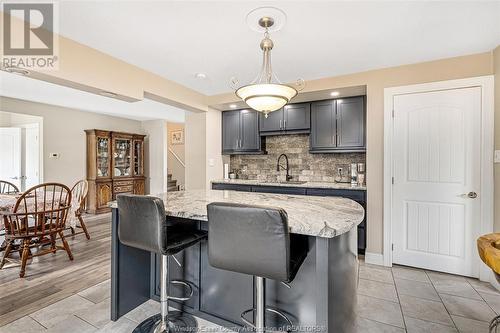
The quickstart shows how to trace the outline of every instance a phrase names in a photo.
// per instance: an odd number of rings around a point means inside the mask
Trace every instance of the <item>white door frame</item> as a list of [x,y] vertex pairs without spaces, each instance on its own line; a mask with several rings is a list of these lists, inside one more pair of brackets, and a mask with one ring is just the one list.
[[[494,184],[493,177],[494,131],[494,75],[485,76],[404,86],[387,88],[384,89],[384,196],[383,218],[384,234],[383,250],[384,266],[392,266],[393,262],[392,253],[392,219],[393,197],[392,188],[393,166],[393,147],[392,143],[394,122],[393,115],[394,96],[413,93],[476,87],[481,87],[481,100],[482,104],[481,123],[481,204],[480,212],[481,216],[480,233],[484,234],[493,232],[493,212],[494,208],[493,199]],[[491,282],[494,278],[490,270],[483,264],[479,264],[479,279]],[[474,259],[481,262],[479,256],[475,254]]]

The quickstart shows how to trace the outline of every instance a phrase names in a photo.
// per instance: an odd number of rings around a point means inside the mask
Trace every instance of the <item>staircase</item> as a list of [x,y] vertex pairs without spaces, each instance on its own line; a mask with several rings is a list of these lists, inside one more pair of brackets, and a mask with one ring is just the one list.
[[177,180],[173,179],[172,178],[172,174],[168,174],[168,185],[167,190],[168,192],[173,191],[178,191]]

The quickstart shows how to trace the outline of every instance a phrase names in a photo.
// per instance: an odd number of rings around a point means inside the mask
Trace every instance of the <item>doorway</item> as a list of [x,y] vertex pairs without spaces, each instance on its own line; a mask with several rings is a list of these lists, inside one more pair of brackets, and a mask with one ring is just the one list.
[[43,122],[41,117],[5,112],[0,112],[0,156],[2,156],[0,168],[0,179],[13,183],[22,191],[41,183],[43,180],[43,160],[41,130]]
[[482,234],[492,231],[492,219],[493,201],[492,177],[493,133],[492,122],[493,111],[491,78],[484,77],[386,89],[385,175],[389,179],[384,179],[384,220],[385,234],[384,259],[392,263],[473,277],[480,277],[480,263],[475,244],[477,238]]

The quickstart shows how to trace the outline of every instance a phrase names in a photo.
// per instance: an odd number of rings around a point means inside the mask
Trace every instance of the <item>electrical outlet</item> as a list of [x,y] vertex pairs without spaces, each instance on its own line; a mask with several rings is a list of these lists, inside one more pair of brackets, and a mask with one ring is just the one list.
[[494,155],[494,163],[500,163],[500,150],[495,150]]

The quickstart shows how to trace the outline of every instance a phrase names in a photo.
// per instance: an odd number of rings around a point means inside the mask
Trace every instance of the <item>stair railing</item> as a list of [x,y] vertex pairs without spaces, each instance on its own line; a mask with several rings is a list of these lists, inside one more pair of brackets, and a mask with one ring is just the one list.
[[182,166],[183,167],[185,168],[185,164],[175,152],[169,147],[168,146],[168,150],[174,157]]

